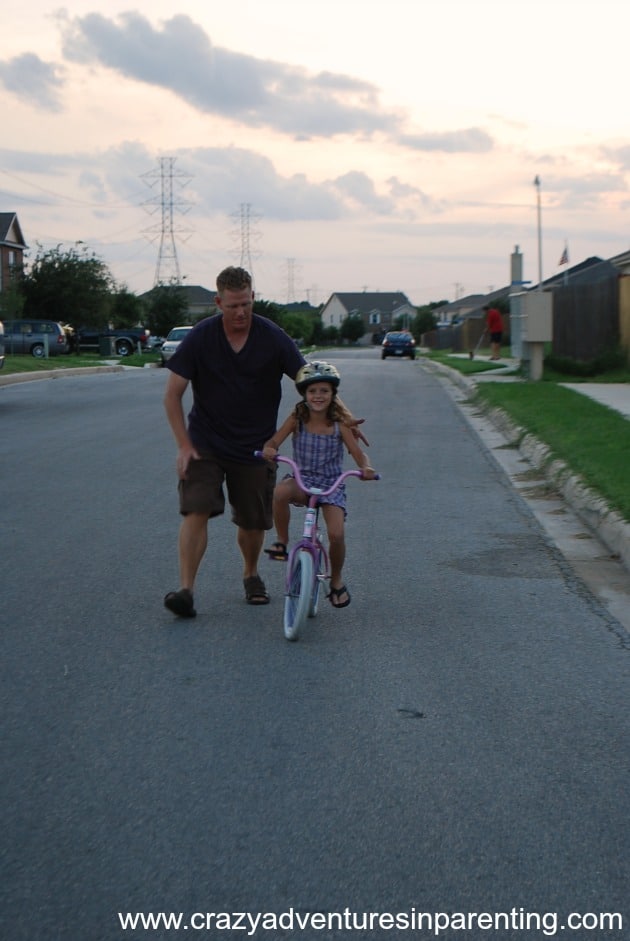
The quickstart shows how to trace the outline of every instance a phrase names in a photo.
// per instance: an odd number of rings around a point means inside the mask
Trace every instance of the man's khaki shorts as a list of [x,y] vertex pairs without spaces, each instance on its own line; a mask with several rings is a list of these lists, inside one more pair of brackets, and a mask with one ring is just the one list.
[[238,526],[246,530],[270,530],[273,524],[272,505],[276,474],[276,466],[267,462],[245,464],[224,460],[209,452],[202,452],[199,460],[190,460],[187,478],[179,481],[180,514],[185,515],[192,513],[201,513],[211,518],[223,514],[225,509],[224,482],[232,514],[232,521]]

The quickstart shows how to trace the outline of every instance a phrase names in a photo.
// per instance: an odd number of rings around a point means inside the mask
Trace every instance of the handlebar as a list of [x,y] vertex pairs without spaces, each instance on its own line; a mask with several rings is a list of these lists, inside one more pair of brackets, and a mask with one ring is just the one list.
[[[292,459],[278,454],[274,459],[277,462],[285,463],[289,465],[293,471],[298,486],[306,493],[315,494],[318,496],[328,496],[334,492],[343,482],[346,478],[353,477],[363,478],[361,470],[349,470],[342,473],[333,484],[330,488],[324,491],[308,487],[302,480],[298,466]],[[262,458],[262,452],[258,450],[254,452],[254,456]],[[376,474],[373,480],[380,480],[380,475]]]

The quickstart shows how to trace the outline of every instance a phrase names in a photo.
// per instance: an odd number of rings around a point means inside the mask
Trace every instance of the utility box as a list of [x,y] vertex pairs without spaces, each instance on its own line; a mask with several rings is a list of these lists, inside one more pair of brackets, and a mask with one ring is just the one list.
[[522,340],[529,343],[543,343],[552,341],[553,301],[553,296],[551,292],[532,291],[520,294],[521,306],[521,318]]
[[110,336],[99,336],[99,356],[111,356],[115,355],[115,338]]

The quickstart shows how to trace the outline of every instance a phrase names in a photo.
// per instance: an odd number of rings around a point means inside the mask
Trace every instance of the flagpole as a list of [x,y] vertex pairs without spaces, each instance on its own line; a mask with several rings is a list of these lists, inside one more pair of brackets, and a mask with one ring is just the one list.
[[541,209],[540,188],[541,182],[538,174],[535,178],[534,182],[537,192],[537,217],[538,239],[538,271],[539,279],[538,290],[543,291],[542,276],[542,239],[541,216]]

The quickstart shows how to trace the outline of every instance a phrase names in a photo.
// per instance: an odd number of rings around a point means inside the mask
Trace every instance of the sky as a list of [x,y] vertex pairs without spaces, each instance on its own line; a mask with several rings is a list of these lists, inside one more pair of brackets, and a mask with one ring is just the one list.
[[117,284],[140,294],[179,273],[184,283],[214,289],[216,274],[229,263],[251,268],[258,296],[267,300],[325,302],[334,291],[403,291],[414,305],[486,293],[510,284],[510,254],[519,246],[526,281],[557,275],[565,244],[572,265],[594,255],[606,259],[630,249],[630,135],[626,99],[630,3],[626,0],[386,0],[180,0],[178,6],[158,0],[76,0],[65,8],[47,0],[4,4],[0,34],[0,211],[17,213],[31,260],[39,251],[81,244],[105,262]]

